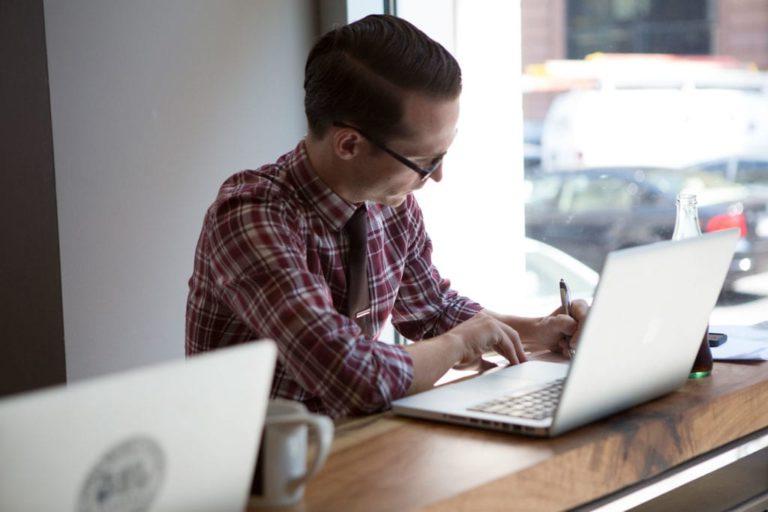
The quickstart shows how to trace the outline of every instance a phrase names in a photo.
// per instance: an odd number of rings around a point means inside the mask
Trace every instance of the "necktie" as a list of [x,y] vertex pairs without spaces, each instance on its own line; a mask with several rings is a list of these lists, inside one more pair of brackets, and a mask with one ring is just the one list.
[[367,337],[372,337],[371,311],[368,284],[367,261],[367,238],[368,232],[367,211],[365,206],[361,206],[355,212],[345,226],[350,245],[347,269],[347,315],[355,321]]

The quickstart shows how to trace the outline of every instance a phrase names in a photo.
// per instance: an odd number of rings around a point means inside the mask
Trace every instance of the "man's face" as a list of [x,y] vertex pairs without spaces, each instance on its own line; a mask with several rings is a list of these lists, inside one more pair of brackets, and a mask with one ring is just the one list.
[[[430,167],[435,159],[446,153],[455,138],[459,112],[459,99],[438,100],[415,94],[409,94],[404,101],[404,113],[402,125],[410,132],[407,136],[386,141],[387,147],[412,161],[422,168]],[[424,186],[428,180],[440,181],[442,177],[442,164],[425,180],[416,172],[383,151],[370,144],[370,149],[361,160],[360,176],[365,187],[365,199],[390,206],[398,206],[403,203],[408,194]]]

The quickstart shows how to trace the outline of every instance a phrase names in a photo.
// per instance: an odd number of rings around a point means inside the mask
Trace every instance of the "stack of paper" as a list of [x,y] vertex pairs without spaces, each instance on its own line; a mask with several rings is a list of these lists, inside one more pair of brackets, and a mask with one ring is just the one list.
[[710,332],[719,332],[727,334],[727,340],[722,346],[710,348],[715,361],[732,361],[736,360],[751,361],[768,360],[768,321],[750,326],[727,325],[721,326],[710,326]]

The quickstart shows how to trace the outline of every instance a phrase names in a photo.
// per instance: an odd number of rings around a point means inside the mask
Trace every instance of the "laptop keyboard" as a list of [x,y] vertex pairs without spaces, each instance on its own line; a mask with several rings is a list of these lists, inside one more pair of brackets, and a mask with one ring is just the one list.
[[540,388],[524,394],[498,398],[469,408],[469,410],[493,414],[537,420],[545,419],[553,416],[555,410],[562,392],[564,379],[558,379]]

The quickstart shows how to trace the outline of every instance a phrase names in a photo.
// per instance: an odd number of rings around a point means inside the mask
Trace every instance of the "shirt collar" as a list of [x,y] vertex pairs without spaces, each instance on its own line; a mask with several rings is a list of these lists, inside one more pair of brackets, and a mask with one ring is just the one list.
[[296,189],[332,228],[336,230],[341,230],[352,216],[359,206],[350,203],[338,195],[320,179],[312,167],[307,154],[305,142],[302,140],[295,149],[289,163],[288,170],[296,184]]

